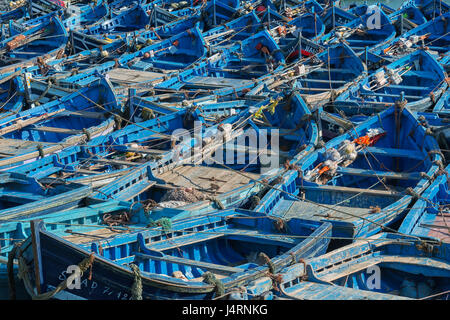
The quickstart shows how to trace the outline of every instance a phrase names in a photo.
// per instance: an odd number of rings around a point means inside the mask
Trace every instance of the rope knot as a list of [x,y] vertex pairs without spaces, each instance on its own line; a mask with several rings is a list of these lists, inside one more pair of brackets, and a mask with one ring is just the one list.
[[406,194],[411,196],[416,199],[417,199],[421,196],[418,193],[413,190],[413,188],[409,187],[405,190],[405,192]]
[[137,265],[136,265],[132,263],[129,265],[133,272],[134,276],[134,280],[133,284],[131,288],[132,298],[132,300],[142,300],[142,277],[140,271],[140,270]]
[[275,273],[275,267],[273,263],[269,257],[268,256],[268,255],[263,252],[260,252],[259,254],[259,258],[262,259],[263,263],[268,265],[270,275]]
[[216,286],[215,287],[215,292],[217,297],[223,296],[225,292],[225,288],[223,284],[220,280],[215,277],[215,275],[208,271],[203,274],[203,281],[208,284]]

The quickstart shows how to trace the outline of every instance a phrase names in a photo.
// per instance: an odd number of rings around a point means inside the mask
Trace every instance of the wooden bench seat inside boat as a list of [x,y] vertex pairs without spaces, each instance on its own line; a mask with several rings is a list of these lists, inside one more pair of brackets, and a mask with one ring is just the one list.
[[416,172],[410,173],[399,173],[395,172],[383,171],[363,169],[344,167],[338,167],[336,171],[337,173],[347,175],[352,175],[368,177],[373,177],[371,176],[382,178],[386,178],[400,180],[417,180],[421,179],[420,173]]
[[383,255],[381,256],[372,256],[367,259],[362,260],[355,263],[328,267],[324,268],[321,274],[316,271],[316,276],[322,280],[327,281],[332,281],[354,273],[366,270],[367,268],[375,265],[387,267],[393,269],[402,269],[399,265],[409,265],[414,268],[427,267],[431,267],[435,270],[431,272],[435,274],[442,272],[448,276],[450,275],[450,264],[447,262],[427,257],[388,255]]
[[163,261],[176,264],[196,267],[215,272],[216,273],[227,275],[244,271],[244,269],[236,267],[233,267],[195,260],[173,256],[167,255],[162,256],[162,257],[144,254],[142,253],[135,253],[136,257],[144,259],[150,259],[158,261]]

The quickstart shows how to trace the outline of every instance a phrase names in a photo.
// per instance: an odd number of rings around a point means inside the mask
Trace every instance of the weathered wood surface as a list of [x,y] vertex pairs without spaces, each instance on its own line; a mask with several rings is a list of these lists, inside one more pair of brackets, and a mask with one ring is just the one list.
[[[164,180],[171,187],[187,187],[196,189],[210,193],[214,193],[218,194],[225,193],[250,182],[259,178],[260,174],[249,173],[245,173],[245,176],[230,170],[213,167],[185,165],[158,175],[158,178]],[[215,184],[220,188],[214,188]]]

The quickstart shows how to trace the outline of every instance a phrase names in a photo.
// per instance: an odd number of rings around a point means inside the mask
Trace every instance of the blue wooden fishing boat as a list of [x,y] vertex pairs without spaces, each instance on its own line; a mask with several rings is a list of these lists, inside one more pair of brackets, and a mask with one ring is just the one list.
[[321,14],[321,19],[325,26],[325,33],[328,33],[335,28],[341,26],[345,25],[358,18],[359,17],[336,6],[332,6],[324,10]]
[[98,23],[104,19],[109,15],[109,10],[107,2],[101,1],[96,4],[90,4],[78,6],[72,6],[68,9],[57,11],[53,11],[44,15],[31,19],[15,19],[9,23],[9,33],[21,33],[28,29],[40,24],[48,20],[52,17],[58,17],[66,29],[83,28],[92,24]]
[[[377,6],[381,10],[388,16],[392,23],[396,28],[398,36],[409,30],[418,26],[428,21],[427,20],[419,9],[413,4],[407,6],[401,7],[396,10],[382,3],[378,3]],[[373,7],[366,4],[364,4],[353,8],[348,11],[358,16],[362,16],[364,14]]]
[[225,24],[209,30],[203,33],[203,37],[209,46],[213,46],[215,48],[220,47],[224,47],[232,45],[236,41],[241,41],[246,39],[255,34],[262,29],[262,25],[260,20],[254,12],[255,11],[251,11],[251,12],[238,18],[226,23]]
[[[114,201],[99,202],[98,200],[91,199],[87,197],[88,193],[84,193],[84,198],[78,198],[78,204],[73,205],[71,210],[68,206],[59,208],[51,212],[48,210],[36,211],[27,215],[23,215],[15,219],[2,218],[2,223],[0,226],[0,234],[2,237],[0,261],[0,284],[2,284],[0,291],[0,299],[6,299],[11,298],[10,295],[15,293],[15,299],[30,299],[30,298],[17,276],[18,272],[17,260],[11,260],[14,277],[15,288],[12,288],[8,281],[11,277],[10,270],[8,270],[8,255],[13,252],[15,245],[21,242],[31,235],[30,224],[29,222],[38,217],[44,218],[46,223],[51,226],[52,224],[58,225],[67,221],[68,217],[78,217],[78,219],[83,219],[80,217],[101,216],[108,222],[108,216],[123,216],[128,214],[137,216],[140,209],[130,203]],[[78,220],[78,224],[83,221]],[[88,220],[84,220],[87,225]]]
[[280,66],[285,63],[284,55],[280,52],[280,48],[267,31],[260,31],[254,35],[228,48],[224,49],[222,55],[210,70],[220,73],[224,76],[235,77],[243,77],[244,74],[247,79],[251,77],[256,78],[282,67]]
[[[46,229],[42,221],[33,221],[31,227],[32,236],[20,246],[23,253],[18,257],[19,268],[29,267],[30,272],[22,277],[27,288],[36,287],[38,296],[65,299],[126,300],[131,299],[209,299],[226,297],[232,289],[259,279],[268,273],[275,273],[296,259],[323,254],[328,246],[328,239],[331,228],[329,224],[292,219],[285,221],[282,228],[277,228],[278,224],[271,218],[255,212],[238,210],[226,210],[203,216],[174,222],[169,230],[163,227],[147,229],[137,229],[131,233],[122,233],[112,238],[105,235],[112,232],[100,225],[102,216],[92,216],[90,224],[99,224],[99,229],[73,228],[74,234],[63,233],[65,228],[58,227]],[[78,265],[82,260],[89,261],[93,269],[92,276],[84,275],[81,282],[87,282],[87,286],[82,285],[80,289],[72,290],[65,287],[61,294],[55,295],[53,289],[59,285],[68,265]],[[79,219],[67,217],[67,223],[72,224]],[[94,282],[97,290],[90,290]],[[112,293],[105,292],[107,286]],[[35,278],[35,274],[41,275]]]
[[8,22],[11,20],[16,20],[21,18],[27,15],[28,11],[26,6],[24,5],[11,10],[4,12],[0,12],[0,25]]
[[29,16],[32,18],[34,18],[42,16],[52,12],[57,12],[61,14],[63,13],[64,9],[65,6],[63,2],[59,1],[45,0],[27,0],[27,4],[28,8],[27,8]]
[[424,192],[421,197],[409,210],[398,231],[402,233],[427,239],[431,239],[448,244],[450,240],[449,226],[445,220],[449,216],[448,212],[450,201],[450,196],[448,186],[448,168],[447,166],[429,187]]
[[[223,52],[214,54],[205,61],[199,63],[194,67],[181,72],[165,81],[160,82],[161,76],[156,76],[155,80],[159,81],[152,91],[152,94],[164,94],[181,92],[186,96],[183,98],[188,100],[202,93],[212,94],[221,96],[230,95],[237,97],[244,95],[250,89],[254,87],[267,73],[281,68],[285,61],[283,55],[278,46],[267,31],[262,31],[232,47],[224,49]],[[255,80],[249,80],[250,77]]]
[[300,60],[296,63],[275,73],[271,77],[267,77],[268,89],[275,87],[280,88],[280,84],[286,83],[298,90],[305,102],[314,108],[327,103],[339,94],[345,91],[354,82],[356,83],[366,75],[366,71],[365,67],[359,58],[350,47],[343,43],[341,43],[330,47],[319,53],[314,54],[310,52],[313,48],[309,47],[299,48],[298,51],[309,56],[308,58]]
[[10,112],[18,112],[22,109],[24,102],[24,98],[25,88],[23,78],[21,77],[19,72],[12,73],[1,76],[0,83],[0,117],[3,117]]
[[388,15],[389,19],[392,21],[396,28],[397,32],[397,36],[400,36],[406,32],[414,28],[427,22],[427,20],[420,10],[415,6],[408,6],[399,9],[396,11]]
[[0,60],[0,65],[2,72],[6,72],[10,69],[23,67],[25,63],[34,58],[45,55],[52,56],[62,56],[68,37],[68,34],[61,22],[57,17],[52,17],[46,22],[19,34],[6,39],[0,42],[0,52],[2,56]]
[[[308,14],[301,15],[295,18],[287,23],[286,27],[294,26],[301,31],[300,35],[310,40],[315,40],[321,37],[325,32],[325,26],[317,13],[306,13]],[[295,30],[294,33],[295,35]]]
[[2,172],[0,175],[1,190],[0,195],[0,220],[12,220],[27,216],[32,216],[35,214],[43,214],[58,211],[77,206],[81,200],[89,194],[91,190],[89,186],[73,183],[54,185],[50,184],[44,184],[34,178],[22,174],[10,172]]
[[405,102],[405,106],[414,111],[425,111],[432,106],[435,101],[443,94],[448,86],[445,73],[441,65],[427,52],[422,50],[418,50],[393,62],[377,70],[356,84],[352,86],[345,92],[340,95],[334,102],[333,107],[344,111],[347,115],[358,114],[371,114],[394,104],[397,100],[401,100]]
[[0,126],[2,157],[0,161],[0,168],[10,168],[56,152],[73,145],[83,142],[112,131],[115,125],[114,116],[107,113],[121,111],[110,83],[105,79],[99,79],[96,84],[85,88],[61,98],[40,106],[5,117],[0,120]]
[[412,29],[389,42],[384,45],[371,50],[372,53],[388,60],[393,61],[414,51],[419,49],[423,49],[427,50],[431,53],[444,54],[448,51],[448,44],[450,40],[449,32],[450,28],[447,22],[450,17],[450,13],[447,13],[418,26],[416,28]]
[[[197,18],[193,17],[188,19],[165,25],[155,29],[135,33],[123,39],[119,39],[112,42],[100,45],[95,41],[96,44],[92,45],[85,41],[77,49],[82,51],[66,58],[50,62],[47,64],[49,71],[48,76],[56,74],[55,78],[60,86],[70,88],[79,88],[87,85],[96,79],[97,73],[104,74],[113,69],[118,67],[123,64],[123,68],[129,68],[128,63],[135,56],[139,54],[143,55],[151,49],[143,49],[143,47],[151,46],[154,41],[159,42],[160,40],[172,37],[176,40],[179,34],[191,29],[198,27]],[[40,77],[40,69],[35,67],[27,70]],[[197,54],[201,55],[203,50],[197,47]],[[162,43],[155,47],[162,48]],[[164,50],[160,50],[160,54],[164,54]],[[91,66],[97,62],[98,63],[95,67]],[[168,44],[167,40],[164,44]]]
[[433,113],[437,114],[444,117],[448,117],[450,114],[450,89],[447,89],[447,90],[442,96],[436,103],[433,109]]
[[[288,168],[313,151],[318,139],[318,129],[313,117],[299,95],[293,95],[287,99],[279,101],[276,109],[272,101],[256,105],[248,130],[243,125],[241,119],[249,118],[249,111],[241,113],[205,130],[204,140],[198,141],[196,137],[172,148],[174,154],[166,156],[154,163],[144,165],[128,173],[112,183],[100,188],[94,198],[124,200],[143,204],[155,220],[162,217],[176,219],[197,215],[215,210],[245,205],[249,207],[255,206],[247,201],[255,195],[254,202],[270,189],[269,184]],[[246,144],[243,140],[247,137],[251,140],[256,139],[255,133],[250,130],[258,128],[261,134],[270,127],[279,127],[281,131],[279,139],[283,148],[279,151],[270,142],[274,137],[267,137],[267,141],[260,141],[260,149],[256,149],[253,145]],[[233,128],[238,134],[230,133],[226,145],[220,137],[211,141],[210,137],[223,135],[221,128],[231,124],[238,128]],[[202,151],[192,156],[190,150],[192,145],[202,146]],[[147,149],[119,148],[125,151],[140,153]],[[237,130],[240,125],[244,128],[242,134]],[[273,113],[269,109],[274,108]]]
[[[425,17],[429,20],[433,19],[439,16],[447,13],[450,12],[450,5],[447,3],[443,1],[437,0],[411,0],[411,2],[415,4],[421,10]],[[404,6],[409,6],[408,2],[404,2]]]
[[283,283],[279,285],[279,295],[288,299],[315,300],[400,300],[409,299],[432,300],[448,300],[450,285],[450,264],[448,252],[448,244],[423,241],[419,238],[387,233],[382,233],[367,239],[355,241],[355,243],[333,251],[316,258],[305,259],[303,263],[289,267],[279,274],[283,277]]
[[153,71],[157,72],[163,70],[182,70],[187,68],[206,57],[206,44],[197,25],[195,28],[184,31],[166,40],[161,41],[153,45],[148,46],[134,53],[124,55],[118,59],[118,63],[127,66],[132,69],[146,71]]
[[327,46],[332,45],[341,41],[345,41],[356,53],[360,53],[385,43],[395,38],[396,31],[389,18],[382,10],[379,11],[379,21],[380,29],[370,23],[374,23],[371,18],[373,12],[369,11],[363,15],[345,24],[334,29],[320,39],[320,45]]
[[306,156],[297,164],[299,169],[285,174],[281,183],[267,193],[255,210],[285,218],[293,216],[322,221],[327,221],[333,223],[333,236],[342,237],[343,243],[355,237],[363,237],[373,235],[382,230],[389,230],[389,226],[403,217],[410,202],[427,188],[437,171],[442,158],[438,144],[432,136],[427,135],[427,130],[419,124],[418,120],[407,108],[391,107],[341,135],[327,142],[324,147]]
[[[207,126],[217,125],[217,117],[226,119],[229,115],[234,115],[253,106],[254,102],[242,100],[203,104],[192,110],[186,108],[178,109],[174,107],[168,107],[133,95],[129,100],[129,112],[133,121],[137,120],[138,124],[129,124],[122,129],[103,136],[96,137],[86,143],[86,145],[69,147],[57,153],[11,169],[8,171],[21,173],[38,179],[49,178],[58,178],[60,182],[71,181],[89,185],[96,188],[112,183],[120,188],[115,179],[127,173],[144,163],[152,163],[161,170],[168,170],[173,158],[172,143],[172,134],[191,122],[199,121]],[[313,131],[315,126],[311,125],[307,134],[318,134]],[[133,185],[140,182],[136,180]],[[185,119],[191,119],[188,123]],[[209,116],[213,120],[208,120]]]

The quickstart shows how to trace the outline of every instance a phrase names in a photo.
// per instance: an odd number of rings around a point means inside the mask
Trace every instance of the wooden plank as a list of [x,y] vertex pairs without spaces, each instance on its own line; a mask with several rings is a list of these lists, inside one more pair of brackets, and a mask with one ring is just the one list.
[[74,135],[83,133],[83,131],[81,130],[71,129],[52,127],[44,126],[41,126],[37,127],[29,128],[32,130],[48,132],[58,133],[70,135]]
[[346,287],[329,285],[329,284],[316,283],[305,281],[294,285],[288,288],[284,288],[284,291],[288,294],[298,299],[307,300],[317,300],[319,294],[321,296],[320,300],[407,300],[410,298],[395,295],[356,289]]
[[238,273],[244,271],[244,269],[236,267],[232,267],[221,265],[200,261],[193,260],[185,258],[177,257],[173,256],[165,255],[161,257],[157,256],[149,255],[141,253],[135,253],[136,257],[144,259],[148,259],[167,262],[177,264],[195,267],[201,268],[206,270],[210,270],[216,272],[228,274]]
[[144,71],[127,69],[121,68],[115,68],[108,72],[109,79],[113,82],[117,82],[131,84],[141,82],[146,82],[153,81],[159,79],[163,79],[165,75],[164,73],[160,73]]
[[348,175],[352,175],[368,177],[376,177],[393,179],[400,180],[417,180],[421,179],[420,173],[416,172],[410,173],[402,173],[383,171],[377,171],[365,169],[352,168],[346,167],[338,167],[337,173]]
[[[201,191],[208,193],[225,193],[234,189],[240,185],[248,183],[253,179],[255,180],[259,178],[260,174],[250,173],[245,173],[245,176],[230,170],[213,167],[199,166],[185,165],[173,169],[162,174],[158,175],[158,177],[166,182],[169,186],[178,187],[188,187],[196,189],[206,189]],[[219,185],[220,189],[214,191],[210,189],[212,183]],[[228,181],[225,183],[222,181]]]
[[322,185],[318,187],[309,187],[305,186],[301,188],[304,189],[313,189],[334,192],[358,193],[376,196],[388,196],[390,197],[395,196],[399,196],[402,194],[397,192],[384,190],[368,189],[356,188],[350,187],[334,186]]
[[143,149],[129,148],[127,148],[127,151],[130,152],[140,153],[147,154],[157,154],[155,155],[165,154],[169,151],[166,150],[154,149],[141,148]]
[[135,166],[137,166],[141,164],[129,161],[120,160],[104,159],[90,159],[84,158],[79,160],[84,161],[89,161],[97,163],[102,163],[116,165]]
[[239,79],[233,79],[213,77],[208,77],[196,76],[184,82],[190,86],[195,86],[204,88],[215,87],[235,87],[233,88],[252,85],[256,84],[251,80]]

